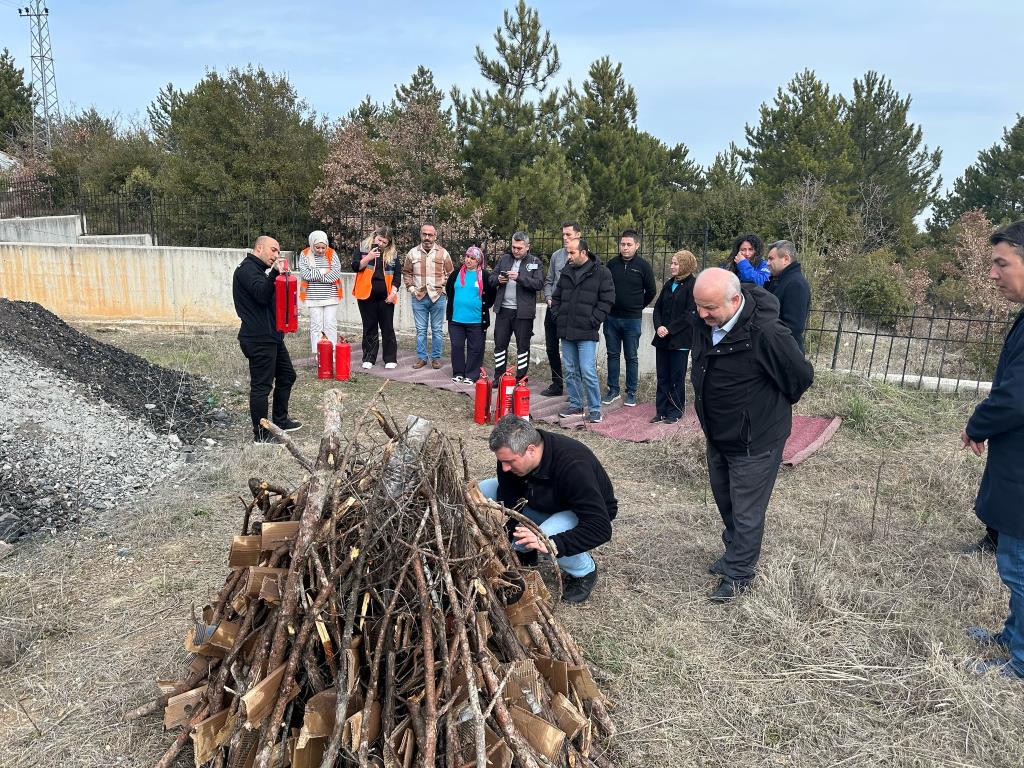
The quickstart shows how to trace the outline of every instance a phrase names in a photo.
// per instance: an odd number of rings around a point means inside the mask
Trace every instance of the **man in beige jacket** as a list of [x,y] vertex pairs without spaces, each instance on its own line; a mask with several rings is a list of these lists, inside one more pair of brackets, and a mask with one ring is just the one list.
[[402,281],[412,295],[411,301],[416,330],[416,342],[417,360],[412,364],[415,369],[423,368],[428,362],[427,338],[428,324],[431,331],[432,341],[428,359],[433,369],[441,368],[440,358],[443,348],[443,338],[446,304],[445,286],[448,276],[455,270],[448,251],[436,242],[437,235],[435,225],[425,222],[420,229],[421,243],[407,253],[402,265]]

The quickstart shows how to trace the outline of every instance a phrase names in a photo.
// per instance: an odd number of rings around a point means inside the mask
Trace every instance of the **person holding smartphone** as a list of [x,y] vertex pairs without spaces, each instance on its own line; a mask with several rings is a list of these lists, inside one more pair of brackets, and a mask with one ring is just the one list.
[[527,376],[534,320],[536,316],[537,294],[543,288],[544,272],[540,259],[531,253],[529,237],[525,232],[518,231],[513,234],[510,252],[501,257],[488,283],[495,290],[494,367],[494,379],[498,378],[506,371],[508,346],[514,333],[516,341],[517,355],[515,367],[517,380]]
[[367,370],[375,365],[381,343],[383,344],[383,358],[386,370],[397,368],[397,340],[394,330],[394,312],[401,280],[401,271],[398,267],[398,255],[391,230],[385,226],[377,229],[353,251],[352,268],[356,275],[352,296],[356,298],[362,322],[362,367]]

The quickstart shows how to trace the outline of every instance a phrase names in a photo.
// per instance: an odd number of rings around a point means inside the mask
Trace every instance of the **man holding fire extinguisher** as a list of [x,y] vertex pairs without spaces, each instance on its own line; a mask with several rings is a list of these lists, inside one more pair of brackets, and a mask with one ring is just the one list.
[[268,397],[273,389],[272,422],[282,429],[293,432],[303,425],[287,416],[291,389],[297,377],[284,342],[284,334],[277,329],[274,307],[275,297],[275,280],[286,265],[277,240],[264,235],[257,238],[253,247],[236,269],[233,276],[232,291],[235,310],[242,323],[237,337],[242,351],[249,362],[250,378],[250,408],[255,444],[276,443],[276,439],[259,424],[268,415]]

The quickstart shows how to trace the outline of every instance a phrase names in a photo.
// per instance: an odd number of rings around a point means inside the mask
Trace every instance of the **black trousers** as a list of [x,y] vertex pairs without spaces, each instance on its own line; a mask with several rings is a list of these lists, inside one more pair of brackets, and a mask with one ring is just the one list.
[[249,405],[254,435],[258,436],[261,430],[260,420],[266,418],[268,413],[268,396],[273,392],[271,421],[278,424],[283,423],[288,420],[288,406],[292,387],[296,379],[296,374],[284,342],[250,342],[239,339],[242,352],[249,361],[250,381],[250,400]]
[[453,373],[454,376],[463,376],[475,381],[479,378],[484,356],[486,332],[482,323],[469,324],[449,321],[448,329]]
[[761,549],[764,531],[765,515],[781,462],[784,439],[770,450],[753,455],[726,455],[717,450],[709,439],[706,450],[711,488],[724,525],[722,538],[726,548],[722,560],[722,570],[725,577],[735,581],[748,582],[753,578]]
[[557,334],[557,323],[554,314],[549,308],[545,314],[544,323],[546,352],[552,375],[552,384],[559,388],[564,387],[564,378],[560,353],[559,338]]
[[688,366],[688,350],[669,350],[655,347],[657,381],[656,398],[656,414],[668,418],[681,417],[685,404],[685,379]]
[[394,317],[395,305],[388,303],[382,298],[371,298],[357,301],[362,323],[362,362],[376,363],[381,339],[383,343],[383,359],[385,363],[397,361],[397,340],[394,329]]
[[516,319],[516,309],[500,308],[496,315],[494,325],[494,376],[495,380],[506,371],[508,346],[513,335],[515,336],[517,352],[516,365],[516,376],[517,380],[527,375],[529,365],[530,349],[530,340],[533,334],[533,319]]

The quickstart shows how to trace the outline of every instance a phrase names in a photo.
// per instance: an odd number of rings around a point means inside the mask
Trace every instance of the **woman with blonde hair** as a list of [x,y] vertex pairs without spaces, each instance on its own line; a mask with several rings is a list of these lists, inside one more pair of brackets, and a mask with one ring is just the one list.
[[309,311],[311,348],[314,356],[317,352],[317,344],[324,333],[333,345],[337,343],[337,307],[343,295],[341,259],[330,246],[326,233],[318,230],[311,233],[308,238],[309,246],[301,251],[298,261],[300,281],[299,290],[300,301],[306,305]]
[[376,362],[379,346],[382,340],[385,369],[397,368],[397,341],[394,329],[394,312],[401,280],[401,273],[397,249],[391,230],[385,226],[377,229],[354,250],[351,267],[356,274],[353,290],[362,320],[362,368],[367,369],[372,368]]
[[693,295],[697,262],[693,253],[684,249],[673,254],[670,265],[670,278],[665,283],[653,309],[653,319],[655,334],[651,344],[655,346],[657,382],[656,403],[656,415],[651,419],[651,423],[673,424],[682,417],[685,401],[685,380],[694,324],[698,317]]

